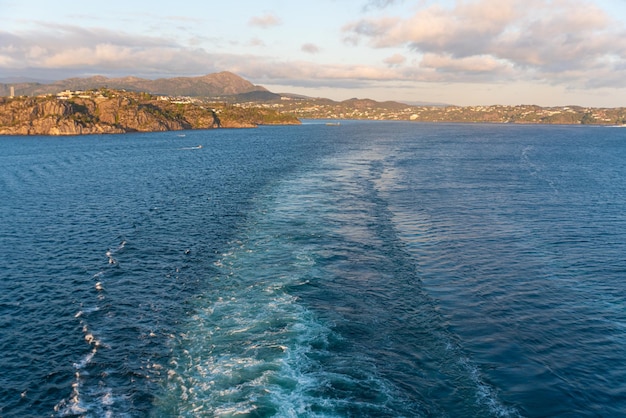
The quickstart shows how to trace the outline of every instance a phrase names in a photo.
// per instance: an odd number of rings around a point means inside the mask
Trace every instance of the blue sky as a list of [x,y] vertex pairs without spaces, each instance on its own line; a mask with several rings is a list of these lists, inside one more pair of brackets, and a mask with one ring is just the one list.
[[626,0],[318,0],[314,1],[274,0],[259,1],[237,0],[122,1],[84,2],[61,0],[0,0],[0,78],[23,77],[52,80],[76,76],[103,75],[111,77],[130,75],[147,78],[202,75],[220,71],[231,71],[274,92],[290,92],[341,100],[354,97],[413,102],[434,102],[464,105],[493,104],[585,105],[611,107],[626,106]]

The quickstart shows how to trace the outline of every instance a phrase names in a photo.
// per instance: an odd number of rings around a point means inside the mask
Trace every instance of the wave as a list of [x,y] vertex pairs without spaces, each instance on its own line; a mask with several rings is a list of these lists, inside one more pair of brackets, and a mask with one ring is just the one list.
[[257,207],[247,227],[214,264],[220,273],[211,279],[210,288],[195,301],[193,312],[175,343],[164,394],[157,403],[157,415],[194,415],[229,416],[250,414],[260,416],[423,416],[463,411],[484,416],[518,416],[517,412],[498,401],[497,391],[485,383],[480,372],[449,334],[428,297],[422,292],[410,258],[394,234],[391,216],[375,188],[384,168],[376,149],[345,158],[324,160],[316,170],[280,183],[257,201]]
[[[99,352],[111,348],[103,340],[102,335],[106,333],[105,329],[94,328],[91,323],[96,315],[106,314],[107,309],[101,309],[107,304],[103,284],[109,277],[110,269],[117,267],[118,263],[114,256],[125,248],[127,241],[123,239],[116,247],[108,249],[104,254],[107,259],[108,266],[94,274],[92,278],[95,282],[93,288],[96,292],[96,301],[93,305],[85,307],[86,300],[80,304],[80,308],[74,316],[79,321],[88,350],[79,361],[73,363],[74,376],[71,393],[68,398],[63,399],[54,406],[54,410],[57,416],[65,417],[78,415],[85,416],[93,416],[112,417],[118,415],[117,410],[128,410],[128,405],[119,406],[126,401],[121,397],[114,397],[112,387],[106,384],[106,372],[100,372],[100,376],[94,376],[98,367],[94,361]],[[96,378],[97,384],[93,383]]]
[[312,266],[311,258],[304,253],[291,251],[285,243],[260,235],[245,243],[238,243],[217,262],[222,274],[214,278],[215,290],[206,293],[199,300],[184,332],[179,337],[168,372],[167,395],[159,403],[159,412],[168,415],[209,414],[213,416],[230,416],[242,414],[293,416],[318,411],[321,416],[335,408],[332,399],[324,395],[324,388],[338,381],[348,386],[355,386],[354,378],[347,373],[325,373],[319,358],[329,357],[332,343],[342,338],[288,292],[291,287],[309,285],[304,278]]

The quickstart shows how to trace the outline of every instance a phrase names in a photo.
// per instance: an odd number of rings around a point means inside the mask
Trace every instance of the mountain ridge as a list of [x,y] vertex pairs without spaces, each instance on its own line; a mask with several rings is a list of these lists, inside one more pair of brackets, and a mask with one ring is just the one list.
[[254,92],[269,92],[264,87],[253,84],[249,81],[231,72],[223,71],[195,77],[184,77],[162,78],[153,80],[132,76],[110,78],[99,75],[83,78],[76,77],[55,81],[51,83],[29,82],[7,83],[0,83],[0,96],[8,96],[13,86],[15,96],[33,96],[49,94],[56,94],[66,90],[85,90],[103,88],[121,89],[138,92],[146,92],[151,94],[172,96],[207,97],[229,96]]
[[12,87],[16,97],[54,95],[68,90],[78,95],[90,90],[107,88],[158,95],[164,99],[180,102],[190,98],[209,104],[227,104],[246,110],[257,109],[271,109],[283,115],[307,119],[358,119],[381,120],[407,120],[420,122],[498,123],[567,124],[626,125],[626,108],[595,108],[576,106],[543,107],[534,105],[500,105],[460,106],[424,103],[417,105],[394,101],[381,101],[354,98],[341,101],[324,98],[316,98],[286,93],[274,93],[228,71],[224,71],[196,77],[177,77],[152,80],[131,76],[112,78],[97,76],[86,78],[70,78],[46,84],[41,82],[0,84],[0,96],[9,96]]

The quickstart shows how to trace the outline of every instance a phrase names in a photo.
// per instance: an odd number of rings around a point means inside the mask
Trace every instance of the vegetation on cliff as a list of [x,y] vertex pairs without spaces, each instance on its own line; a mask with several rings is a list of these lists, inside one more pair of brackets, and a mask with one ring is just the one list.
[[261,124],[295,124],[300,122],[294,117],[268,109],[243,109],[219,103],[208,104],[196,101],[182,100],[165,96],[156,96],[146,93],[137,93],[106,89],[71,92],[41,97],[0,98],[0,134],[9,135],[68,135],[163,131],[192,129],[231,128],[254,127]]

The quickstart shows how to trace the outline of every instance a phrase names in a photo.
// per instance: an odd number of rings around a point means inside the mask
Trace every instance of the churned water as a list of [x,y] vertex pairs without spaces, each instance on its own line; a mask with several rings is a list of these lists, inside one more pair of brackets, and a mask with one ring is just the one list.
[[270,417],[457,417],[626,416],[626,130],[613,128],[489,125],[440,125],[380,122],[343,122],[339,127],[312,122],[300,126],[223,130],[61,138],[5,137],[0,142],[0,417],[144,417]]

